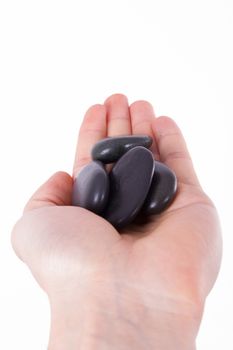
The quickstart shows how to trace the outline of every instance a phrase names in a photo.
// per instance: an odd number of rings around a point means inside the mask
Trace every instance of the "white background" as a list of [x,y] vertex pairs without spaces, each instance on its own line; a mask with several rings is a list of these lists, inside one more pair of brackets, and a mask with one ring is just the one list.
[[233,116],[232,98],[233,90],[232,48],[233,38],[233,0],[175,0],[131,0],[66,1],[0,0],[0,9],[0,199],[0,349],[46,350],[49,330],[49,307],[46,296],[36,283],[24,264],[14,255],[10,243],[10,232],[15,221],[19,218],[24,204],[38,186],[57,170],[71,171],[78,131],[84,112],[91,104],[103,102],[106,97],[113,93],[120,92],[127,95],[130,103],[137,99],[147,99],[153,104],[157,115],[168,115],[174,118],[180,126],[186,138],[200,180],[205,190],[214,201],[218,209],[222,224],[224,244],[224,254],[220,274],[213,290],[209,296],[197,341],[197,350],[233,349],[233,282],[232,278],[233,262],[233,243],[231,225],[231,188],[233,184],[230,164],[232,160],[231,120]]

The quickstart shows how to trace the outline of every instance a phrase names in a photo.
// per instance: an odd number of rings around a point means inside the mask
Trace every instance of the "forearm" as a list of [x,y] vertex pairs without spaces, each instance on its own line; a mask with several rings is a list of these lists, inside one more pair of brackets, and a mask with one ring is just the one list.
[[149,310],[142,305],[134,304],[129,304],[124,306],[116,299],[113,303],[109,304],[104,300],[97,302],[86,298],[82,300],[77,300],[72,303],[67,301],[51,303],[51,328],[49,346],[49,350],[92,350],[96,349],[105,350],[113,349],[122,350],[147,350],[194,350],[199,321],[192,315],[160,311],[159,306],[153,310]]

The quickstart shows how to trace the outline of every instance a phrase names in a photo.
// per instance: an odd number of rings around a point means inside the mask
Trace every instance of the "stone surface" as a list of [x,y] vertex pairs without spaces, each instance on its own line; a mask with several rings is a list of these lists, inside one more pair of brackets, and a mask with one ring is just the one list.
[[153,178],[150,189],[144,204],[142,208],[142,213],[148,215],[158,214],[166,208],[170,204],[174,197],[176,193],[177,189],[177,181],[175,173],[164,164],[158,161],[154,161],[155,165]]
[[113,225],[118,228],[122,227],[133,221],[143,204],[149,190],[153,176],[154,170],[154,162],[152,153],[147,149],[141,146],[139,146],[130,150],[119,159],[112,169],[109,175],[110,177],[110,191],[109,200],[106,209],[102,216],[109,221]]
[[93,161],[84,167],[80,172],[76,178],[74,182],[72,196],[72,203],[73,205],[82,207],[91,211],[99,215],[104,209],[106,205],[108,199],[109,191],[109,179],[104,167],[102,163],[98,161]]
[[111,137],[103,139],[96,143],[93,148],[91,153],[93,159],[102,161],[104,163],[111,163],[116,161],[124,154],[129,150],[137,146],[142,146],[148,148],[152,145],[152,137],[145,135],[131,135],[129,136],[123,136]]

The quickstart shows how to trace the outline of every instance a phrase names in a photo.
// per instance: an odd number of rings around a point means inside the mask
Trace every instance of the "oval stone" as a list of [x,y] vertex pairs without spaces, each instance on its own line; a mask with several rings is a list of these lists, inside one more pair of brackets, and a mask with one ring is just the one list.
[[80,172],[76,178],[73,185],[72,200],[72,204],[76,206],[82,207],[91,211],[99,215],[104,209],[107,203],[109,192],[109,179],[104,167],[102,163],[98,161],[93,161],[84,167]]
[[115,227],[120,228],[130,223],[136,216],[143,204],[150,187],[154,170],[154,162],[152,153],[147,149],[141,146],[138,146],[130,150],[119,159],[112,169],[109,175],[110,179],[110,190],[109,201],[103,216],[107,220]]
[[142,146],[148,148],[152,145],[152,137],[145,135],[131,135],[127,136],[123,136],[111,137],[103,139],[96,143],[92,149],[91,154],[93,159],[101,161],[106,164],[111,163],[116,161],[124,154],[129,150],[137,146]]
[[177,188],[177,179],[175,173],[164,164],[158,161],[154,161],[155,164],[154,173],[150,189],[144,204],[142,208],[142,213],[146,215],[150,215],[157,214],[161,213],[171,202],[176,194]]

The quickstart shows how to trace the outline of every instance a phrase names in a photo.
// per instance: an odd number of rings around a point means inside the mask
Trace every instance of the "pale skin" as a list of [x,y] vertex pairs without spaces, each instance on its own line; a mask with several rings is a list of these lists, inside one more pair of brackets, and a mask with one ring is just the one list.
[[[72,177],[64,172],[57,172],[35,192],[26,205],[22,217],[16,224],[12,233],[12,244],[18,256],[27,264],[38,283],[48,295],[51,308],[51,326],[48,350],[70,350],[115,349],[195,350],[196,338],[202,317],[206,298],[213,286],[219,272],[222,250],[221,232],[217,213],[214,204],[201,187],[196,174],[181,131],[173,120],[167,117],[156,117],[152,106],[149,102],[141,100],[129,105],[127,97],[121,94],[114,94],[107,98],[104,103],[91,106],[86,113],[79,133]],[[178,192],[174,201],[166,211],[159,215],[151,216],[147,221],[129,225],[119,232],[104,219],[82,208],[70,206],[73,180],[83,166],[90,161],[90,150],[97,141],[105,137],[131,134],[146,134],[153,138],[152,150],[155,158],[165,163],[176,173],[178,180]]]

